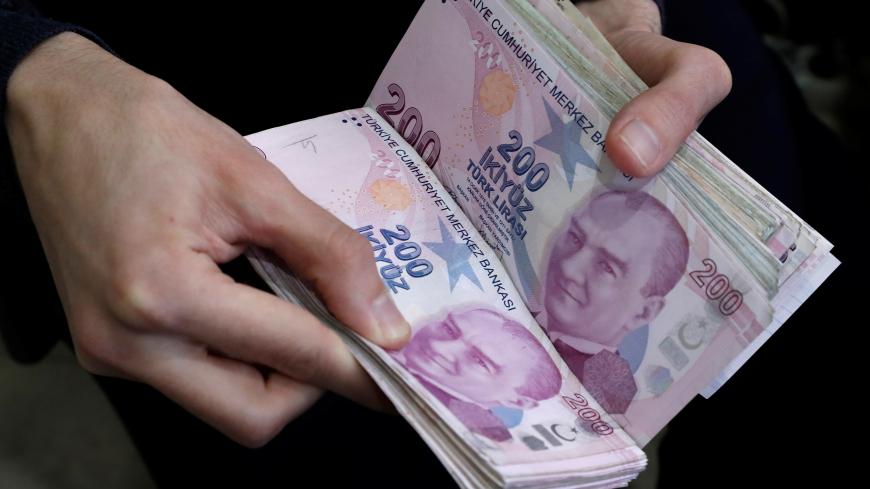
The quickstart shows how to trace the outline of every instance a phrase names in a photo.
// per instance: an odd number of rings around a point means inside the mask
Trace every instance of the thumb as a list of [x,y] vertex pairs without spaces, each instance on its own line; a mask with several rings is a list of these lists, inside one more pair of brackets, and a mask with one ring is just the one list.
[[620,170],[637,177],[645,177],[658,173],[673,156],[679,147],[697,127],[706,114],[728,94],[731,88],[731,74],[726,64],[715,52],[700,46],[678,42],[652,32],[636,31],[624,31],[610,36],[610,41],[625,60],[651,88],[641,94],[623,107],[612,121],[607,138],[607,152],[613,162]]
[[331,313],[342,323],[384,348],[393,349],[401,347],[410,338],[411,328],[393,301],[378,274],[371,246],[365,238],[305,196],[281,175],[270,182],[274,187],[269,191],[256,193],[260,197],[246,200],[242,220],[252,242],[271,250],[317,293]]

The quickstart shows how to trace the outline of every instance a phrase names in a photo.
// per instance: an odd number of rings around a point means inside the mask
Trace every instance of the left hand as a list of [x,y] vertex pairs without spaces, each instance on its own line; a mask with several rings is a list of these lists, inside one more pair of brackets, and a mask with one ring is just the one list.
[[258,447],[268,442],[291,420],[303,413],[328,389],[373,408],[391,409],[389,401],[359,364],[339,336],[308,311],[268,293],[237,283],[218,268],[253,245],[270,249],[313,288],[338,320],[384,348],[399,349],[412,334],[376,271],[371,246],[366,239],[300,193],[279,169],[254,152],[242,136],[189,101],[169,84],[126,63],[80,35],[66,31],[43,42],[16,67],[7,89],[8,109],[5,120],[18,175],[64,309],[75,351],[81,365],[92,373],[142,382],[150,385],[199,418],[245,446]]
[[589,17],[627,63],[650,87],[622,108],[612,121],[607,134],[607,151],[614,164],[628,174],[638,177],[650,176],[661,170],[673,156],[679,147],[698,126],[708,112],[724,99],[731,89],[731,72],[719,55],[705,47],[675,41],[661,35],[661,17],[657,5],[651,0],[594,0],[581,3],[576,6]]

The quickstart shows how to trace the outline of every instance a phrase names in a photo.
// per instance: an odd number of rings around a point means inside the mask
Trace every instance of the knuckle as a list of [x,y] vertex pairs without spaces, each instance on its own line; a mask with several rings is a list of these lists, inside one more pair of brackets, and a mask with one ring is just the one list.
[[[232,138],[228,137],[222,144],[215,144],[211,149],[213,153],[211,160],[215,162],[214,166],[215,178],[230,196],[238,196],[246,201],[258,196],[273,198],[273,200],[280,201],[281,193],[275,191],[275,176],[272,172],[273,165],[266,164],[266,161],[259,157],[250,149],[250,145],[242,138],[233,134]],[[283,176],[278,169],[274,167],[280,176]]]
[[142,93],[150,97],[159,99],[171,94],[175,94],[176,92],[175,88],[168,82],[161,78],[151,75],[146,74],[141,85]]
[[368,295],[370,284],[380,283],[376,278],[372,249],[367,239],[343,224],[335,223],[330,231],[324,234],[326,238],[324,248],[317,256],[307,271],[307,280],[329,305],[336,306],[346,301],[349,297],[349,288],[340,284],[354,283],[353,290],[355,294]]
[[171,328],[177,324],[177,314],[173,306],[172,293],[168,290],[168,286],[160,282],[150,273],[142,271],[140,267],[133,266],[119,268],[111,280],[109,302],[120,319],[131,326],[148,329],[163,330]]
[[246,402],[240,410],[235,412],[228,425],[225,429],[228,436],[247,448],[259,448],[268,443],[284,428],[288,420],[280,405],[267,399],[261,399],[251,402]]
[[331,370],[326,352],[334,351],[339,346],[340,340],[336,334],[324,327],[319,327],[308,333],[305,342],[296,344],[289,352],[286,357],[286,370],[297,380],[307,384],[316,383],[320,379],[328,378]]
[[89,373],[101,376],[112,376],[116,371],[106,362],[96,357],[92,350],[77,347],[75,351],[78,364],[83,369]]
[[699,78],[703,81],[704,85],[712,92],[713,98],[722,99],[730,91],[732,84],[732,75],[729,67],[722,57],[714,51],[708,48],[697,45],[684,45],[682,49],[684,54],[685,63],[699,74]]
[[266,244],[272,244],[288,235],[293,233],[298,211],[291,202],[293,195],[298,194],[296,188],[278,168],[256,156],[246,154],[245,160],[254,160],[254,163],[242,169],[243,165],[235,165],[236,168],[228,170],[226,177],[220,184],[229,191],[228,196],[248,232],[265,240]]
[[116,364],[117,356],[114,348],[99,328],[92,321],[77,313],[71,316],[69,323],[77,361],[84,370],[97,375],[109,375],[114,371],[111,366]]
[[[278,239],[289,231],[283,227],[293,221],[292,216],[287,214],[293,212],[287,208],[286,191],[271,188],[276,185],[267,179],[259,178],[254,178],[238,183],[234,191],[235,199],[245,222],[245,226],[254,236],[261,236],[274,239]],[[254,192],[248,187],[251,182],[261,182],[265,186]],[[241,196],[246,196],[251,198],[237,198]]]
[[656,118],[663,122],[668,131],[663,136],[670,139],[682,137],[685,132],[693,129],[694,118],[690,115],[697,111],[697,104],[692,94],[679,90],[668,90],[655,97],[648,100],[654,111]]
[[277,430],[268,430],[260,427],[265,425],[261,420],[250,424],[244,428],[236,438],[238,442],[247,448],[254,449],[264,447],[277,434]]
[[254,403],[250,403],[249,407],[240,418],[233,437],[241,444],[248,448],[259,448],[265,445],[275,437],[283,428],[285,424],[285,419],[281,412],[269,405],[261,405]]
[[318,355],[314,352],[312,348],[298,348],[288,356],[286,369],[291,373],[293,377],[302,382],[307,383],[311,382],[318,378],[323,370],[321,362]]
[[91,373],[100,375],[105,369],[110,356],[106,347],[99,343],[91,341],[85,341],[77,340],[75,343],[75,352],[78,363],[83,369]]
[[150,123],[154,122],[161,123],[165,121],[165,115],[160,109],[164,103],[175,99],[180,95],[171,84],[161,78],[150,75],[146,75],[141,79],[143,80],[127,93],[126,104],[127,109],[135,111],[137,116],[141,118],[143,123]]
[[731,90],[733,82],[732,74],[725,60],[719,55],[711,50],[707,50],[709,58],[709,73],[711,74],[714,84],[719,90],[719,99],[724,98]]
[[339,272],[357,272],[364,266],[368,265],[372,258],[372,250],[367,240],[362,236],[348,227],[343,225],[336,225],[333,231],[328,235],[326,256],[330,257],[330,266]]
[[648,98],[651,108],[656,111],[656,116],[675,134],[674,141],[681,140],[699,125],[702,118],[727,95],[731,88],[731,73],[726,63],[716,52],[701,46],[682,43],[671,50],[669,54],[670,58],[668,62],[673,71],[672,81],[657,88],[657,96]]

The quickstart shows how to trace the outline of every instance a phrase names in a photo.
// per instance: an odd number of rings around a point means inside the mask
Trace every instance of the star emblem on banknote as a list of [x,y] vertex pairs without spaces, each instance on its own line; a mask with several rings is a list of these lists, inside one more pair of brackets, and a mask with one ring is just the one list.
[[464,243],[454,241],[449,231],[440,219],[438,219],[442,242],[422,242],[425,246],[434,252],[447,263],[449,278],[449,284],[451,293],[461,277],[464,276],[482,290],[482,287],[469,262],[472,252],[466,247]]
[[583,133],[581,128],[572,120],[564,123],[559,114],[554,111],[545,100],[544,104],[552,131],[534,142],[539,146],[545,148],[559,155],[565,174],[569,189],[573,189],[573,182],[577,165],[585,166],[597,172],[599,168],[594,159],[593,160],[579,142]]

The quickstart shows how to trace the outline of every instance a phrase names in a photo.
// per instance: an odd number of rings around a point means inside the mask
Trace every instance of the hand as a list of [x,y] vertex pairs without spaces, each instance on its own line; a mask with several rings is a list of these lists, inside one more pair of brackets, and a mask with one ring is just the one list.
[[261,446],[318,398],[322,388],[338,392],[370,407],[385,406],[386,400],[336,334],[303,309],[261,291],[234,282],[217,267],[241,254],[249,244],[271,249],[314,288],[339,320],[385,348],[398,348],[407,340],[411,332],[377,275],[372,252],[366,240],[298,192],[276,167],[263,160],[238,133],[192,104],[170,86],[118,60],[81,36],[66,32],[43,43],[20,64],[9,81],[6,122],[20,180],[64,306],[79,362],[90,372],[145,382],[237,441],[249,446]]
[[592,20],[627,63],[651,88],[624,106],[611,123],[607,137],[607,151],[613,163],[623,171],[637,177],[649,176],[661,170],[691,133],[696,129],[706,114],[731,91],[731,72],[719,55],[704,47],[674,41],[661,35],[661,22],[659,8],[650,0],[595,0],[578,4],[578,8]]

